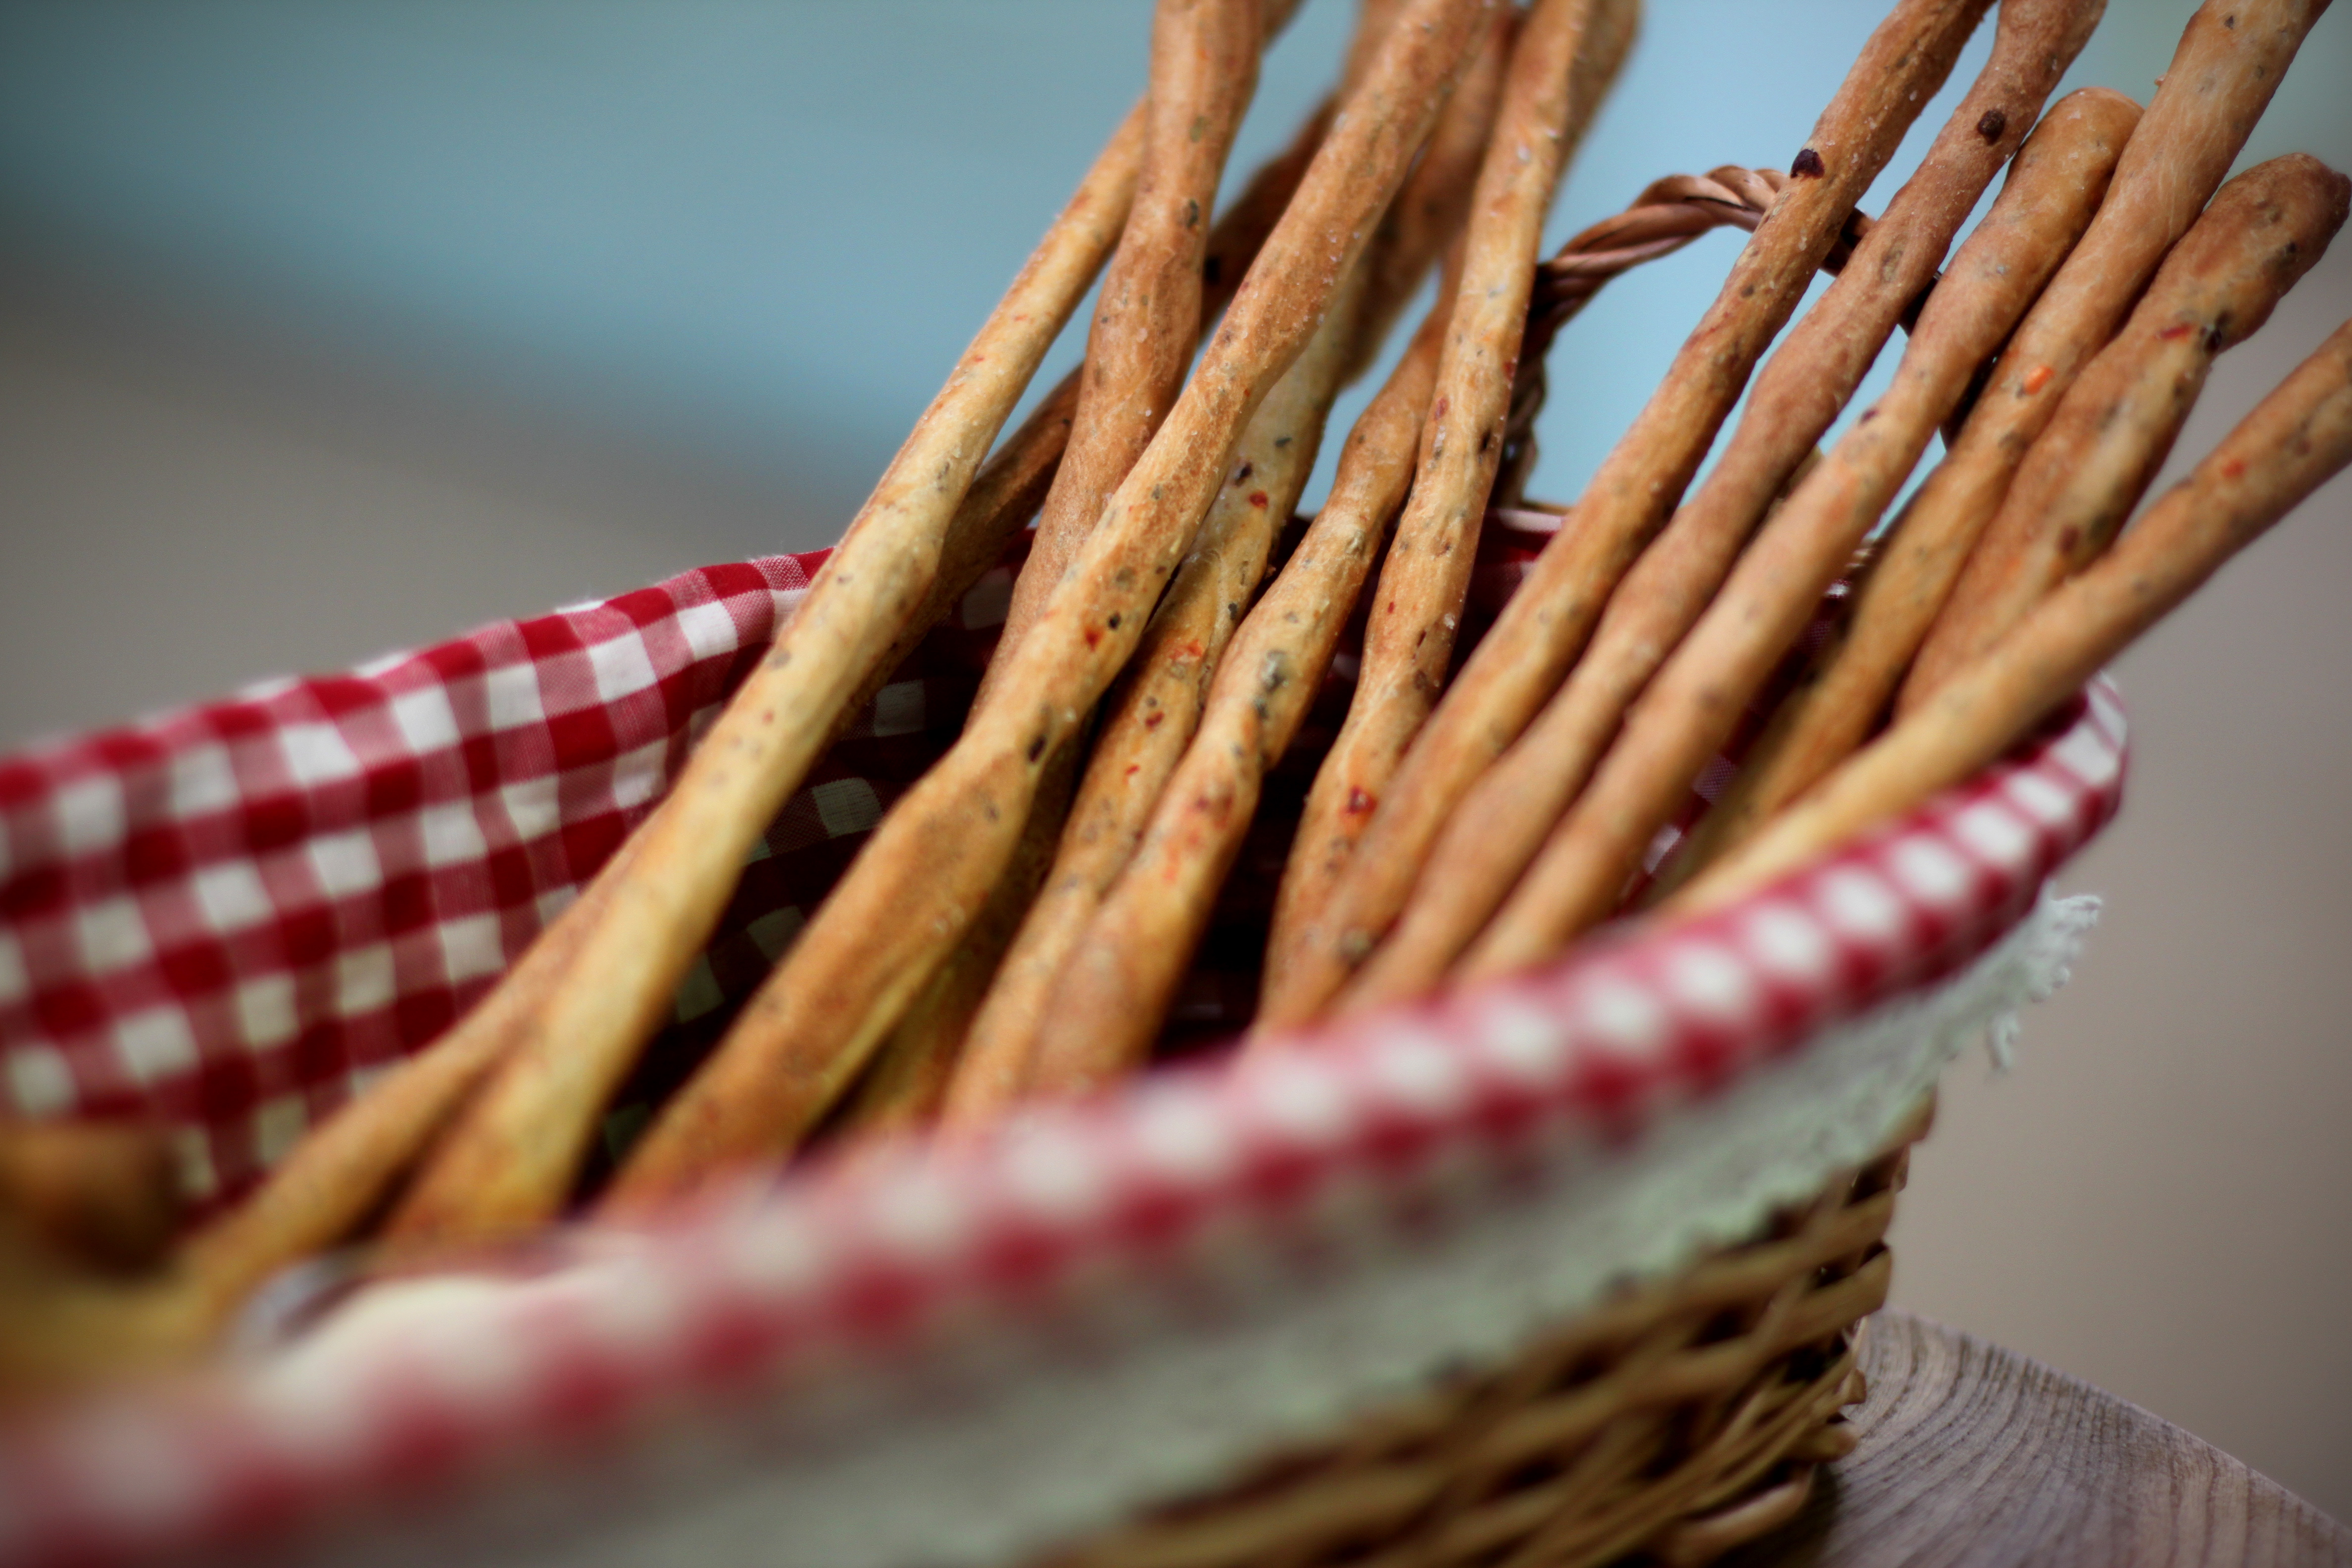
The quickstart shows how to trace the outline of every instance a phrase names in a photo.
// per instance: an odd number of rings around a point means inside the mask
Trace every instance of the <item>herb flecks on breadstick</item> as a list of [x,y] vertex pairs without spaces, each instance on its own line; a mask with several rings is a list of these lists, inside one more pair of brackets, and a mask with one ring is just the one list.
[[1333,397],[1350,367],[1369,360],[1362,342],[1384,326],[1416,287],[1445,237],[1444,223],[1459,225],[1492,131],[1511,31],[1509,13],[1498,11],[1413,172],[1309,347],[1260,406],[1234,455],[1232,472],[1108,706],[1049,879],[1024,923],[974,1023],[952,1099],[953,1121],[980,1121],[1031,1086],[1030,1054],[1062,968],[1106,889],[1125,866],[1197,727],[1202,704],[1243,610],[1254,597],[1278,526],[1289,518],[1314,465]]
[[1413,481],[1370,607],[1359,684],[1340,735],[1318,773],[1277,895],[1260,1009],[1279,1016],[1322,949],[1328,900],[1368,814],[1446,678],[1475,554],[1477,537],[1500,457],[1544,221],[1560,170],[1630,46],[1640,12],[1631,4],[1544,7],[1529,18],[1515,53],[1508,92],[1517,119],[1507,121],[1481,171],[1465,261]]
[[1047,754],[1068,741],[1139,641],[1150,613],[1228,473],[1227,460],[1256,407],[1313,336],[1330,300],[1406,174],[1491,14],[1491,0],[1412,0],[1362,86],[1352,95],[1160,431],[1121,485],[992,694],[974,710],[959,742],[894,807],[718,1051],[660,1114],[623,1168],[607,1204],[638,1209],[787,1149],[835,1098],[984,903],[1020,838]]
[[[1931,546],[1947,575],[1919,573],[1909,611],[1906,663],[1945,602],[1961,565],[2007,493],[2013,474],[2087,362],[2107,343],[2163,259],[2218,188],[2326,2],[2323,0],[2207,0],[2191,17],[2158,89],[2126,145],[2097,216],[1997,363],[1958,440],[1907,510],[1903,532],[1922,542],[1902,547],[1906,554]],[[1897,607],[1883,596],[1857,617],[1857,630]],[[1900,639],[1874,633],[1872,641],[1891,646]],[[1885,678],[1904,679],[1900,662]],[[1899,694],[1898,712],[1914,700]]]
[[[1055,1040],[1015,1088],[1024,1093],[1082,1092],[1138,1060],[1159,1028],[1254,816],[1265,775],[1287,749],[1316,695],[1381,541],[1410,485],[1454,296],[1449,287],[1349,437],[1329,500],[1240,632],[1221,668],[1198,734],[1165,792],[1141,847],[1105,900],[1061,973],[1054,1008],[1116,1023],[1084,1038]],[[971,1115],[1002,1103],[976,1097]],[[1105,994],[1118,998],[1112,1008],[1096,1003]]]
[[[1911,607],[1927,595],[1939,602],[1958,564],[1948,538],[1928,537],[1915,498],[1889,531],[1869,572],[1861,577],[1851,615],[1835,627],[1744,757],[1739,771],[1664,871],[1654,891],[1662,897],[1858,746],[1881,711],[1925,625]],[[2053,107],[2018,155],[2002,194],[1938,289],[1978,299],[1988,316],[2032,303],[2092,222],[2120,153],[2139,117],[2139,107],[2122,93],[2087,88]],[[1901,377],[1911,374],[1908,355]]]
[[2281,297],[2320,258],[2346,216],[2347,180],[2312,157],[2292,154],[2260,164],[2227,183],[2165,260],[2121,332],[2084,370],[2025,459],[1920,650],[1916,683],[1930,691],[1939,673],[1963,668],[1993,644],[2055,584],[2106,548],[2161,464],[2200,392],[2214,357],[2260,329]]
[[1360,803],[1373,817],[1316,924],[1274,955],[1259,1021],[1261,1029],[1300,1025],[1320,1013],[1401,911],[1436,837],[1469,789],[1521,731],[1564,675],[1620,575],[1672,509],[1771,336],[1787,319],[1867,185],[1892,154],[1921,104],[1940,84],[1988,5],[1978,0],[1905,0],[1874,33],[1796,163],[1796,171],[1737,260],[1718,296],[1628,432],[1601,466],[1575,510],[1575,521],[1549,543],[1417,735],[1382,797]]
[[[1453,551],[1423,550],[1456,579],[1471,557],[1496,452],[1483,440],[1507,413],[1512,373],[1545,214],[1560,174],[1629,48],[1637,11],[1614,0],[1548,0],[1528,18],[1513,53],[1496,131],[1482,162],[1437,378],[1437,397],[1454,396],[1459,421],[1428,420],[1419,460],[1420,481],[1400,525],[1425,542],[1450,529]],[[1120,880],[1127,907],[1098,929],[1041,1016],[1036,1087],[1057,1093],[1096,1083],[1137,1059],[1152,1037],[1251,814],[1246,809],[1197,828],[1221,837],[1196,875],[1180,872],[1163,852]],[[1310,568],[1361,574],[1361,559],[1328,546],[1285,569],[1303,576],[1297,593],[1275,590],[1288,621],[1259,633],[1218,688],[1225,718],[1161,816],[1182,816],[1190,800],[1255,799],[1267,756],[1238,741],[1234,729],[1274,729],[1273,757],[1286,744],[1329,658],[1327,641],[1306,668],[1286,636],[1325,624],[1332,595],[1314,581]],[[1159,935],[1116,927],[1164,916],[1173,929]],[[1280,701],[1286,715],[1277,721],[1268,705]],[[1460,449],[1444,453],[1449,433]],[[1159,907],[1137,910],[1138,898]]]
[[[1591,788],[1559,828],[1465,968],[1465,974],[1497,972],[1536,961],[1607,912],[1630,868],[1730,731],[1741,708],[1802,629],[1826,586],[1875,514],[1844,516],[1811,504],[1783,511],[1743,561],[1734,579],[1635,712]],[[2139,362],[2133,344],[2187,310],[2210,326],[2210,310],[2241,310],[2258,324],[2284,282],[2251,259],[2300,243],[2318,250],[2343,216],[2343,180],[2304,181],[2291,216],[2267,199],[2233,196],[2229,187],[2165,265],[2130,329],[2089,369],[2042,439],[2083,483],[2027,483],[2044,465],[2041,449],[2029,458],[2011,502],[2061,507],[2054,527],[2089,526],[2102,514],[2121,521],[2167,447],[2178,420],[2106,418],[2135,379],[2127,367],[2120,381],[2104,367]],[[1909,453],[1916,454],[1949,398],[1896,407],[1910,378],[1906,370],[1875,420],[1847,438],[1866,452],[1883,426],[1910,426]],[[1955,397],[1978,355],[1973,347],[1946,365],[1945,385]],[[2278,180],[2251,177],[2235,184],[2248,195],[2278,190]],[[1987,321],[1979,341],[1996,340],[2006,322]],[[1881,477],[1882,500],[1902,478],[1896,471]],[[2076,400],[2096,405],[2086,422]],[[1949,279],[1927,311],[1936,316]]]
[[1087,339],[1078,404],[1067,449],[1042,510],[982,689],[992,689],[1112,492],[1154,435],[1181,386],[1202,315],[1202,262],[1223,165],[1255,89],[1258,28],[1254,0],[1160,0],[1155,11],[1146,158],[1128,224],[1104,279]]
[[1668,918],[1716,908],[1765,887],[1825,851],[1918,806],[1991,763],[2226,562],[2352,460],[2352,322],[2347,322],[2243,420],[2180,484],[2153,504],[2108,554],[2055,591],[2002,639],[1803,798],[1662,907]]

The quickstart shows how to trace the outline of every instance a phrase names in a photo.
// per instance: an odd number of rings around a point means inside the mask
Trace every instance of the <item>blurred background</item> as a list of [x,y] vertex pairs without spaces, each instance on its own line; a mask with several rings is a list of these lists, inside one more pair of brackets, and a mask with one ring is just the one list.
[[[712,562],[830,542],[1144,79],[1145,0],[423,0],[360,8],[276,0],[7,0],[0,5],[0,748],[212,695],[269,674],[329,668]],[[2053,1363],[2187,1426],[2340,1517],[2352,1513],[2352,483],[2340,478],[2122,662],[2135,752],[2126,812],[2063,879],[2109,902],[2074,984],[2031,1017],[2014,1073],[1959,1064],[1897,1225],[1897,1302]],[[1787,166],[1885,0],[1651,0],[1643,39],[1562,190],[1553,240],[1619,208],[1653,177],[1732,162]],[[1612,286],[1557,346],[1535,495],[1572,500],[1706,306],[1738,242],[1724,233]],[[2221,362],[2171,467],[2181,470],[2352,310],[2352,239],[2341,240],[2258,337]],[[2352,16],[2337,11],[2315,28],[2242,162],[2300,149],[2352,168]],[[1254,167],[1327,87],[1351,18],[1347,0],[1312,0],[1270,56],[1234,169]],[[2151,92],[2190,0],[2118,0],[2067,83]],[[1867,205],[1881,208],[1960,89],[1929,108]],[[1067,332],[1040,386],[1079,353],[1083,325]],[[1953,77],[1963,85],[1983,57],[1990,24]]]

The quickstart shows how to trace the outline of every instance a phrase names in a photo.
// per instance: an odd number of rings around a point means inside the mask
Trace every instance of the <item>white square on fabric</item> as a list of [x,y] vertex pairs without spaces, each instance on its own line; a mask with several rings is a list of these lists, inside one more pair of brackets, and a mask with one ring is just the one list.
[[228,748],[215,742],[195,746],[172,756],[169,766],[169,811],[175,819],[184,821],[235,807],[241,797]]
[[217,1193],[220,1184],[208,1140],[205,1131],[196,1128],[184,1128],[174,1131],[171,1140],[174,1159],[179,1167],[181,1189],[189,1198],[200,1201],[210,1198]]
[[872,732],[877,738],[919,732],[926,722],[926,700],[924,685],[919,679],[887,684],[877,692],[875,700]]
[[673,622],[696,661],[735,652],[740,647],[740,638],[733,617],[722,603],[707,603],[687,606],[677,613]]
[[364,828],[315,837],[307,842],[306,851],[321,890],[332,900],[371,891],[382,885],[382,872],[371,834]]
[[264,1166],[274,1166],[289,1152],[310,1125],[308,1103],[299,1095],[279,1096],[261,1104],[254,1113],[253,1129],[256,1156]]
[[117,1056],[130,1076],[144,1087],[193,1068],[197,1059],[193,1035],[184,1014],[174,1006],[151,1008],[118,1022],[113,1030]]
[[358,776],[362,770],[357,758],[336,726],[325,722],[289,723],[277,733],[291,776],[301,786],[310,787]]
[[674,1000],[674,1015],[680,1023],[688,1022],[715,1011],[723,1005],[725,998],[709,966],[707,955],[698,955],[681,982]]
[[425,866],[436,868],[478,861],[488,856],[488,847],[471,801],[460,801],[425,807],[416,816]]
[[502,786],[499,794],[518,839],[527,841],[542,837],[560,827],[556,778],[550,774]]
[[586,650],[599,698],[608,704],[654,687],[659,678],[641,636],[634,630],[625,636],[591,645]]
[[489,669],[481,678],[490,726],[495,730],[504,730],[543,721],[545,717],[536,665],[525,663]]
[[76,908],[72,916],[78,947],[87,973],[93,978],[144,963],[153,951],[138,902],[130,896],[118,896]]
[[118,845],[122,838],[124,805],[119,780],[113,774],[98,774],[60,786],[50,798],[61,848],[71,857],[89,854]]
[[72,1074],[61,1052],[51,1047],[38,1044],[12,1047],[5,1056],[5,1076],[12,1107],[19,1114],[27,1118],[54,1116],[73,1110],[79,1098]]
[[336,1010],[341,1017],[350,1020],[389,1005],[394,994],[395,976],[393,952],[389,943],[376,942],[339,953],[335,959]]
[[273,913],[273,904],[253,862],[240,859],[209,865],[193,873],[191,887],[207,926],[215,932],[226,933],[243,930],[268,918]]
[[242,1038],[249,1048],[265,1048],[292,1040],[299,1028],[292,976],[281,973],[253,980],[238,986],[234,997]]
[[1003,625],[1008,616],[1015,574],[1011,569],[1000,566],[983,574],[964,595],[960,606],[961,622],[966,629],[978,630]]
[[777,962],[805,924],[805,918],[798,908],[787,908],[770,912],[749,923],[745,929],[746,934],[771,963]]
[[626,810],[650,800],[659,794],[665,783],[664,771],[667,744],[666,740],[654,742],[620,755],[614,763],[610,790],[613,805]]
[[29,976],[19,942],[13,933],[0,929],[0,1003],[14,1003],[23,999],[30,994]]
[[453,984],[499,972],[504,963],[499,921],[495,914],[484,913],[440,922],[436,929],[446,979]]
[[827,781],[814,786],[810,793],[828,836],[837,837],[869,830],[878,822],[883,811],[873,784],[863,777]]
[[393,721],[412,754],[424,755],[458,744],[460,731],[446,689],[436,683],[392,697],[387,706]]

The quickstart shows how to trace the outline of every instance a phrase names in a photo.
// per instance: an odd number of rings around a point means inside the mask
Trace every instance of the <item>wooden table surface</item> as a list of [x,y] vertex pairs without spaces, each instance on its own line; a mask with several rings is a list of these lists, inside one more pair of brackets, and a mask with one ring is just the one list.
[[1850,1414],[1860,1438],[1856,1451],[1823,1472],[1803,1513],[1787,1528],[1722,1561],[1725,1568],[1832,1568],[2034,1564],[2352,1564],[2352,1530],[2192,1435],[2121,1399],[1995,1345],[1891,1310],[1871,1319],[1863,1360],[1869,1384],[1867,1403]]

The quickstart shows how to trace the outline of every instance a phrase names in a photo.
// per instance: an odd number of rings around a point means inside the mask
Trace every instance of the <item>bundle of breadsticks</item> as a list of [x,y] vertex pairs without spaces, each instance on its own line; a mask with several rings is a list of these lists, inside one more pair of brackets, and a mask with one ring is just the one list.
[[[1969,775],[2029,734],[2119,649],[2352,458],[2352,324],[2334,335],[2180,483],[2126,528],[2220,353],[2257,330],[2346,219],[2347,181],[2299,154],[2225,177],[2326,0],[2213,0],[2196,13],[2150,102],[2093,88],[2048,102],[2099,20],[2104,0],[2000,0],[1986,61],[1877,217],[1857,209],[1993,6],[1992,0],[1895,0],[1788,167],[1665,179],[1543,259],[1553,193],[1634,41],[1637,0],[1364,0],[1330,98],[1211,221],[1280,0],[1158,0],[1147,89],[966,352],[782,630],[652,816],[471,1015],[303,1142],[252,1198],[186,1240],[155,1289],[58,1286],[43,1302],[46,1351],[184,1352],[289,1262],[355,1241],[408,1259],[505,1237],[573,1213],[634,1218],[781,1163],[812,1141],[919,1126],[957,1139],[1027,1100],[1091,1091],[1147,1063],[1278,770],[1314,764],[1271,906],[1251,1049],[1309,1048],[1315,1021],[1546,963],[1612,917],[1668,920],[1742,894]],[[765,828],[850,719],[1034,519],[1006,622],[960,738],[893,806],[730,1028],[596,1184],[582,1183],[590,1147]],[[1723,226],[1749,230],[1715,300],[1475,647],[1464,628],[1482,526],[1528,485],[1547,346],[1607,279]],[[1329,496],[1301,530],[1290,526],[1335,404],[1433,273],[1434,300],[1339,449]],[[1643,858],[1755,706],[1781,691],[1731,784],[1653,879]],[[1083,365],[998,441],[1044,355],[1099,273]],[[1819,446],[1901,328],[1893,385],[1825,450]],[[1290,755],[1348,666],[1353,689],[1320,759]],[[1831,637],[1794,657],[1833,587],[1844,595]],[[1940,431],[1944,453],[1894,518],[1887,514]],[[1817,270],[1834,279],[1799,317]]]

